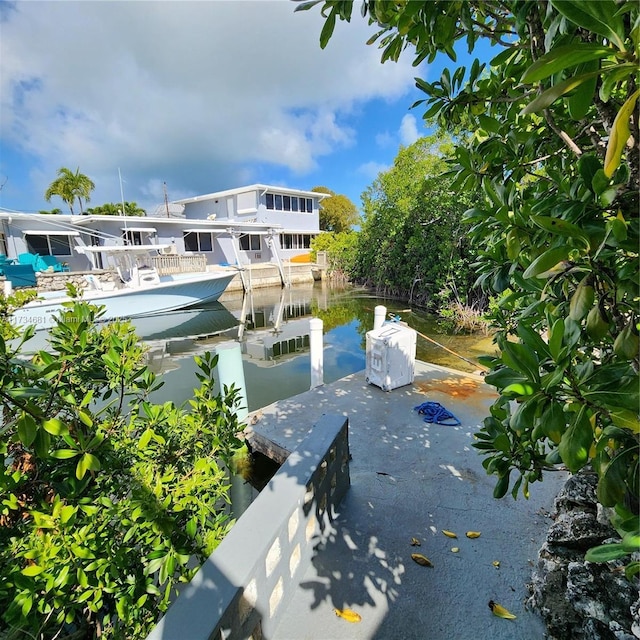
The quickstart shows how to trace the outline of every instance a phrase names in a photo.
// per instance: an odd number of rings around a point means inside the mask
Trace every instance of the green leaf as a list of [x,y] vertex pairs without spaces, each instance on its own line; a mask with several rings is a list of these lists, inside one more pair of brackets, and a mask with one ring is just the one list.
[[502,390],[502,393],[511,397],[531,396],[538,391],[538,387],[534,387],[534,386],[528,383],[515,383],[509,385]]
[[637,411],[621,408],[610,412],[610,416],[613,424],[622,428],[628,429],[635,434],[640,434],[640,422]]
[[47,420],[43,421],[42,426],[45,430],[52,435],[60,436],[69,432],[67,425],[57,418],[52,418]]
[[82,410],[78,410],[78,416],[83,424],[84,424],[89,427],[93,427],[93,420],[91,416],[88,412]]
[[600,71],[594,71],[592,72],[584,73],[567,79],[551,87],[538,96],[527,105],[524,108],[521,113],[524,115],[533,113],[544,110],[559,98],[564,95],[575,89],[585,82],[600,75]]
[[578,170],[583,181],[588,188],[592,189],[592,183],[596,172],[602,169],[602,164],[597,156],[593,154],[583,154],[578,161]]
[[320,48],[325,49],[333,33],[335,27],[336,19],[336,8],[333,8],[329,15],[326,19],[321,32],[320,39]]
[[621,558],[629,554],[623,548],[621,543],[612,543],[590,548],[585,555],[585,560],[589,562],[602,563]]
[[619,357],[626,360],[632,360],[638,357],[639,345],[639,337],[633,325],[633,321],[630,321],[622,330],[614,340],[613,349],[615,354]]
[[142,450],[146,448],[154,435],[154,431],[148,427],[143,433],[139,440],[138,445],[138,449]]
[[638,89],[628,98],[620,109],[613,123],[606,152],[604,166],[604,171],[607,177],[611,178],[620,164],[622,153],[630,134],[629,120],[634,109],[640,93],[640,89]]
[[496,485],[493,492],[493,498],[499,499],[505,496],[508,490],[509,486],[510,476],[511,470],[509,469],[506,473],[500,476]]
[[633,577],[638,574],[640,574],[640,561],[634,561],[629,563],[625,567],[625,576],[628,581],[631,582]]
[[605,45],[586,43],[573,43],[573,44],[556,47],[541,57],[526,70],[521,79],[522,83],[532,83],[549,77],[560,71],[585,62],[596,60],[612,55],[612,49]]
[[62,524],[66,524],[76,513],[76,507],[72,505],[65,505],[60,512],[60,520]]
[[588,238],[585,233],[581,228],[574,224],[562,219],[547,216],[531,215],[530,218],[537,226],[551,233],[566,237],[576,238],[584,241],[588,245]]
[[557,402],[551,402],[541,417],[540,421],[544,433],[550,440],[556,444],[560,443],[561,439],[566,427],[566,416],[561,405]]
[[539,370],[540,368],[536,353],[531,348],[524,344],[518,343],[508,342],[503,346],[502,357],[503,361],[511,368],[524,374],[529,381],[539,383]]
[[622,540],[622,546],[625,551],[632,552],[640,552],[640,534],[637,530],[626,534]]
[[520,436],[524,431],[531,431],[534,425],[535,416],[539,408],[540,400],[539,396],[532,396],[520,403],[510,419],[509,424],[510,428]]
[[552,324],[549,336],[549,348],[555,362],[558,361],[562,349],[565,329],[565,322],[561,317]]
[[565,244],[563,246],[550,249],[544,252],[531,263],[523,273],[523,278],[541,277],[559,264],[567,260],[571,248]]
[[628,469],[634,455],[637,455],[637,451],[633,449],[626,449],[617,455],[603,468],[600,469],[597,490],[598,501],[605,507],[612,507],[622,502],[625,494],[625,486]]
[[76,477],[81,480],[89,470],[94,471],[99,471],[101,467],[99,460],[92,454],[88,453],[84,453],[78,462],[76,466]]
[[573,421],[564,433],[558,446],[558,450],[563,461],[572,473],[576,473],[580,469],[588,462],[590,448],[593,442],[593,429],[583,406]]
[[595,298],[595,292],[591,282],[591,277],[589,274],[579,283],[570,301],[570,319],[577,321],[582,320],[593,306]]
[[486,375],[484,381],[488,384],[496,387],[500,389],[515,383],[522,383],[528,380],[527,376],[520,373],[509,367],[503,367]]
[[624,40],[624,24],[620,15],[616,15],[617,9],[616,3],[612,0],[550,0],[553,7],[572,22],[578,26],[601,35],[610,41],[621,51],[625,51]]
[[63,460],[66,459],[70,459],[80,454],[80,452],[76,450],[70,449],[58,449],[51,452],[51,457],[55,459],[59,459]]
[[[593,104],[593,99],[595,94],[598,78],[597,76],[593,76],[591,79],[581,84],[568,99],[568,105],[569,113],[572,119],[578,121],[584,118]],[[581,66],[580,70],[586,72],[598,69],[598,61],[592,61]]]
[[21,571],[22,575],[26,576],[31,577],[38,575],[45,571],[45,567],[34,564],[28,566]]
[[17,425],[18,436],[21,442],[27,447],[31,446],[36,437],[38,429],[36,422],[30,414],[23,413],[18,420]]
[[48,458],[50,453],[51,438],[50,434],[43,429],[39,429],[36,435],[34,442],[34,446],[36,454],[41,458],[44,459]]

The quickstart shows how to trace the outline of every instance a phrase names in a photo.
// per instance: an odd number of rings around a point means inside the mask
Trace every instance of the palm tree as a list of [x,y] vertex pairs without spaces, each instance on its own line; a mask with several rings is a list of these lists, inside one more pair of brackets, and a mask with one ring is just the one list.
[[83,213],[83,199],[89,203],[91,192],[95,189],[95,185],[91,179],[85,175],[80,173],[78,168],[75,173],[65,167],[58,169],[58,178],[51,183],[45,194],[45,200],[50,201],[51,197],[55,195],[59,197],[70,207],[70,211],[73,216],[73,205],[77,198],[80,208],[80,212]]

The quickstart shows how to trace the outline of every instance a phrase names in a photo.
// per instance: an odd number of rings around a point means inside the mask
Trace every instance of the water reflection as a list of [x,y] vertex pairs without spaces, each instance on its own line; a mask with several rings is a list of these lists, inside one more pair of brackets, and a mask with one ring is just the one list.
[[[215,349],[216,345],[229,341],[238,341],[241,346],[249,412],[307,390],[310,386],[309,319],[316,317],[323,319],[324,341],[324,382],[329,383],[365,368],[365,336],[372,327],[375,305],[385,304],[391,314],[397,314],[412,327],[468,358],[474,359],[480,354],[494,352],[490,339],[481,340],[476,336],[452,336],[445,333],[433,316],[401,306],[407,303],[383,301],[364,290],[356,288],[334,288],[323,282],[284,288],[257,289],[247,294],[240,292],[228,292],[217,302],[203,307],[132,320],[136,331],[148,347],[148,368],[162,376],[165,383],[153,399],[157,402],[170,400],[179,404],[191,398],[197,382],[194,355]],[[417,353],[419,359],[468,371],[472,370],[469,364],[419,337]],[[42,334],[36,337],[42,344],[32,343],[33,348],[44,348],[45,342]]]
[[[149,366],[155,372],[163,375],[165,385],[156,401],[171,399],[178,403],[192,396],[196,369],[192,355],[213,349],[222,342],[232,340],[240,342],[243,359],[247,398],[250,411],[310,389],[309,322],[311,318],[328,314],[352,297],[354,290],[334,289],[319,283],[314,285],[300,285],[284,289],[257,289],[245,295],[234,293],[226,294],[214,308],[209,306],[191,314],[193,318],[182,321],[177,313],[175,331],[180,334],[180,327],[198,327],[200,333],[178,336],[168,339],[148,339],[149,333],[142,320],[137,323],[137,329],[149,347]],[[362,339],[357,330],[359,323],[353,320],[353,313],[349,313],[347,325],[324,324],[325,335],[324,366],[325,382],[331,382],[365,367],[365,357]]]

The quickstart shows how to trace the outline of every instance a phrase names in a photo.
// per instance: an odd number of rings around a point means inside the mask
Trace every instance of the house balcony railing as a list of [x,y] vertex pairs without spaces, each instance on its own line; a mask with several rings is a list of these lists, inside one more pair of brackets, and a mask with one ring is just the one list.
[[160,255],[152,257],[152,266],[155,267],[159,275],[167,275],[183,273],[203,272],[207,270],[207,264],[206,257],[200,254],[192,255],[186,255],[170,254],[168,255]]

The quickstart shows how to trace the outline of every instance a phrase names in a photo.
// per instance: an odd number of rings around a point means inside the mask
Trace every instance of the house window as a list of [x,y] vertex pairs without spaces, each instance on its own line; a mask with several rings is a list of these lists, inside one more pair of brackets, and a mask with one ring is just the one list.
[[134,231],[128,230],[122,232],[122,237],[126,245],[130,245],[139,246],[143,244],[141,231]]
[[242,236],[239,238],[240,248],[243,251],[261,251],[261,243],[260,236],[255,234],[248,234]]
[[314,236],[310,234],[283,234],[281,237],[282,249],[309,249],[311,245],[311,241]]
[[266,193],[266,207],[268,210],[289,211],[307,213],[313,213],[313,199],[294,196],[284,195],[273,193]]
[[7,256],[7,244],[5,235],[2,233],[0,233],[0,254]]
[[211,233],[185,232],[183,237],[184,237],[185,250],[193,252],[213,252],[213,242]]
[[29,252],[41,255],[68,256],[72,256],[70,236],[64,235],[46,235],[28,234],[26,237],[26,242]]

